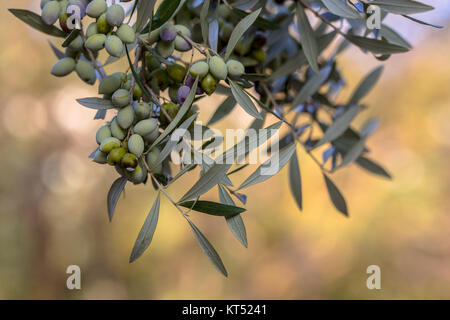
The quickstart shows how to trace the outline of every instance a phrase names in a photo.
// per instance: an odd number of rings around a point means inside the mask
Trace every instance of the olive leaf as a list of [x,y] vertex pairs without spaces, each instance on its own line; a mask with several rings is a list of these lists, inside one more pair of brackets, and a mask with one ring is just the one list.
[[196,201],[187,201],[178,204],[181,206],[196,211],[215,216],[233,217],[241,213],[246,211],[246,209],[232,205],[218,203],[210,201],[205,201],[200,200]]
[[75,100],[79,103],[79,104],[83,106],[91,109],[102,110],[106,110],[114,108],[114,107],[111,102],[111,100],[104,99],[96,97],[89,97],[87,98],[80,98]]
[[75,29],[71,31],[71,32],[64,41],[61,46],[64,48],[67,48],[72,42],[74,40],[80,35],[81,31],[79,29]]
[[95,115],[94,118],[94,120],[101,119],[105,119],[107,111],[108,110],[98,110]]
[[366,137],[363,137],[355,144],[353,146],[344,156],[340,165],[335,168],[334,170],[336,170],[346,166],[351,163],[358,159],[358,158],[364,150],[365,149]]
[[353,94],[348,103],[348,105],[351,105],[356,104],[370,92],[375,85],[379,79],[383,70],[383,66],[381,66],[376,68],[367,75],[361,82],[355,90]]
[[322,2],[328,10],[334,14],[344,18],[356,19],[360,18],[360,14],[354,9],[348,5],[347,0],[321,0]]
[[338,211],[342,213],[346,216],[348,216],[348,211],[345,199],[337,187],[331,179],[325,174],[323,174],[328,192],[331,200],[333,204]]
[[386,41],[352,35],[346,35],[347,40],[354,44],[362,49],[367,50],[375,54],[381,54],[383,55],[388,54],[392,54],[401,53],[409,51],[409,49],[395,44],[390,43]]
[[217,252],[208,240],[202,233],[191,221],[191,220],[185,217],[194,233],[196,239],[200,246],[202,250],[210,261],[220,273],[222,273],[226,278],[228,275],[226,269],[220,257]]
[[[142,1],[138,1],[136,9],[137,9],[137,15],[135,27],[136,31],[139,32],[144,26],[149,19],[152,18],[154,7],[156,3],[156,0],[146,0]],[[172,1],[175,2],[177,1]]]
[[131,263],[138,259],[145,251],[149,246],[153,238],[154,233],[156,229],[159,217],[160,203],[160,193],[159,191],[157,197],[148,215],[139,233],[136,241],[133,248],[129,261]]
[[412,49],[412,45],[407,41],[393,29],[384,24],[383,23],[380,32],[380,36],[384,38],[390,43],[404,47],[410,49]]
[[348,108],[348,110],[334,121],[332,125],[330,125],[319,142],[313,147],[316,148],[339,137],[341,135],[347,130],[350,124],[359,112],[361,109],[361,107],[357,105],[353,105]]
[[219,121],[229,114],[234,108],[236,104],[236,101],[233,96],[230,95],[219,105],[214,113],[210,119],[207,123],[207,127]]
[[[248,244],[246,230],[242,217],[239,214],[232,217],[225,217],[228,226],[232,232],[234,236],[238,239],[243,246],[247,248]],[[235,206],[235,204],[231,197],[228,193],[223,185],[219,184],[218,186],[219,194],[219,198],[222,203],[228,205]]]
[[[296,143],[291,143],[291,144],[272,156],[261,165],[240,185],[237,190],[240,190],[261,182],[265,181],[279,172],[287,163],[293,155],[296,149]],[[268,167],[271,167],[270,173],[266,172]],[[276,167],[272,167],[274,164]]]
[[362,156],[360,156],[356,161],[355,163],[362,168],[369,172],[374,174],[388,179],[392,179],[392,178],[391,174],[378,164],[374,162],[374,161]]
[[238,23],[232,33],[228,42],[226,49],[225,58],[224,56],[225,62],[229,58],[238,42],[255,21],[259,15],[262,9],[260,8],[247,16]]
[[412,14],[426,12],[434,9],[434,7],[428,5],[420,2],[409,0],[374,0],[369,4],[379,6],[383,10],[391,13],[403,15],[401,14]]
[[302,212],[303,208],[302,185],[302,184],[299,164],[296,152],[294,152],[289,162],[289,184],[291,192],[295,200],[297,205]]
[[220,164],[216,163],[204,174],[201,177],[187,193],[181,198],[179,202],[184,202],[191,199],[196,198],[202,195],[211,189],[220,182],[225,175],[231,166],[232,165],[226,164]]
[[163,0],[159,6],[153,18],[151,26],[151,30],[153,30],[157,29],[172,18],[175,14],[181,5],[182,0]]
[[127,182],[127,178],[125,177],[120,177],[114,181],[108,193],[107,200],[107,204],[109,220],[112,221],[112,220],[117,202]]
[[[298,69],[304,65],[307,61],[305,54],[302,50],[295,56],[290,59],[278,68],[270,75],[269,80],[275,80],[281,77],[291,74],[293,71]],[[318,39],[318,50],[319,54],[333,41],[336,36],[337,32],[333,31],[323,36]]]
[[153,143],[150,147],[149,150],[153,148],[157,145],[176,128],[178,124],[189,110],[194,100],[198,84],[198,79],[197,77],[192,87],[188,96],[175,117],[171,122],[161,134]]
[[31,27],[39,31],[52,36],[64,38],[68,35],[67,34],[53,25],[48,25],[43,22],[40,15],[37,14],[28,10],[18,9],[8,9],[13,15],[24,22]]
[[245,111],[252,116],[257,119],[262,119],[260,114],[258,110],[255,106],[251,99],[243,89],[233,81],[230,80],[230,85],[232,93],[234,97],[237,102],[243,109]]
[[315,73],[319,73],[318,61],[317,63],[318,53],[318,46],[314,31],[311,26],[308,18],[305,13],[302,5],[298,2],[296,11],[297,15],[298,23],[298,31],[299,33],[303,51],[312,69]]
[[209,23],[208,30],[209,31],[208,36],[210,47],[213,51],[217,51],[218,45],[219,27],[219,23],[217,19],[214,19]]
[[401,15],[404,17],[410,20],[420,24],[432,27],[441,29],[444,28],[443,26],[429,23],[407,15]]
[[57,48],[55,47],[51,41],[48,41],[49,44],[56,57],[59,59],[61,59],[65,57],[65,54]]
[[314,75],[311,79],[308,80],[297,95],[292,103],[292,109],[296,108],[298,105],[302,104],[311,96],[316,93],[328,78],[330,73],[332,69],[332,65],[328,65],[321,70],[320,70],[318,74]]
[[[272,21],[270,21],[261,17],[259,17],[254,21],[254,26],[265,30],[275,30],[279,28],[278,24]],[[247,16],[247,12],[244,11],[237,8],[233,8],[232,13],[237,18],[240,20]]]
[[[172,136],[166,144],[163,149],[158,156],[153,165],[150,169],[157,167],[159,165],[167,158],[178,143],[181,137],[179,134],[176,139]],[[198,116],[197,112],[183,122],[177,129],[182,130],[186,132],[188,128],[196,118]]]
[[207,18],[208,13],[210,6],[210,0],[204,0],[203,5],[200,12],[200,22],[203,41],[206,45],[208,42],[208,38],[209,32],[208,27],[209,29]]

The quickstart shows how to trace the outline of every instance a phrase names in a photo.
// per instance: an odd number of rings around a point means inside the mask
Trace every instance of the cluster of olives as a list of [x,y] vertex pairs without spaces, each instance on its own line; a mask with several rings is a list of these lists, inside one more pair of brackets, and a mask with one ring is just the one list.
[[86,41],[80,34],[72,40],[66,49],[65,56],[54,65],[51,71],[53,75],[60,77],[68,75],[75,70],[81,79],[89,84],[94,84],[96,80],[95,68],[88,60],[87,48],[96,56],[104,47],[111,57],[121,57],[125,51],[125,45],[134,43],[136,40],[136,33],[134,29],[127,24],[123,23],[125,19],[125,12],[122,6],[118,4],[114,4],[108,7],[106,0],[63,0],[59,1],[53,0],[42,0],[41,4],[42,10],[41,18],[46,24],[53,25],[58,19],[62,29],[68,33],[72,30],[66,25],[69,17],[68,10],[72,6],[78,7],[81,19],[87,16],[96,19],[86,29]]

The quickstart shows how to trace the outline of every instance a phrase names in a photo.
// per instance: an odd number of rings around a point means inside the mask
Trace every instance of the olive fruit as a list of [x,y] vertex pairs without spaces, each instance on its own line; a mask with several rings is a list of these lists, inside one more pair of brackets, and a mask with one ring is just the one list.
[[207,63],[204,61],[198,61],[193,64],[190,69],[190,74],[194,77],[198,77],[202,78],[207,75],[209,71],[209,67]]
[[160,134],[158,129],[155,130],[149,134],[144,137],[144,140],[149,143],[153,143],[159,136],[159,134]]
[[160,28],[160,39],[165,42],[170,42],[174,41],[177,35],[177,29],[171,24],[169,23]]
[[75,71],[82,80],[88,84],[93,85],[96,81],[96,75],[94,67],[88,62],[80,59],[76,65]]
[[96,140],[99,145],[100,145],[103,140],[112,136],[109,126],[105,125],[104,125],[97,130],[96,135]]
[[160,29],[158,29],[151,31],[148,35],[148,41],[150,45],[156,43],[160,38]]
[[105,0],[92,0],[88,5],[86,8],[86,14],[91,17],[93,18],[97,18],[101,15],[106,12],[107,8],[107,4]]
[[140,86],[136,84],[133,89],[133,97],[135,100],[139,100],[142,96],[142,90]]
[[[188,76],[186,79],[185,84],[190,88],[192,88],[195,82],[195,78],[193,76],[189,75]],[[204,92],[199,84],[199,86],[197,88],[196,94],[199,95],[204,93]]]
[[220,6],[219,4],[218,10],[217,8],[218,13],[221,18],[225,19],[229,17],[232,11],[231,10],[227,5],[223,4],[221,4]]
[[98,33],[97,23],[95,22],[93,22],[87,27],[86,32],[86,37],[88,38]]
[[46,4],[51,1],[53,0],[41,0],[40,4],[40,8],[43,9]]
[[122,89],[117,89],[112,96],[112,102],[114,106],[121,108],[128,106],[130,104],[131,100],[130,92],[128,90]]
[[109,25],[112,26],[120,26],[123,22],[125,18],[125,12],[122,6],[118,4],[113,4],[107,9],[106,14],[106,19]]
[[128,141],[128,150],[139,158],[142,154],[144,150],[144,146],[145,148],[143,137],[138,134],[132,134]]
[[73,39],[69,45],[69,49],[70,48],[74,50],[80,51],[83,47],[83,41],[81,37],[82,36],[77,36],[74,40]]
[[112,28],[108,23],[106,18],[106,14],[102,14],[97,20],[97,29],[99,33],[106,34],[110,32]]
[[173,42],[167,42],[159,41],[156,46],[156,50],[163,58],[167,58],[173,54],[175,47]]
[[58,77],[62,77],[67,75],[71,73],[71,72],[75,70],[76,64],[75,60],[73,58],[65,57],[60,60],[52,67],[51,74]]
[[[177,35],[175,39],[175,49],[181,52],[183,52],[191,50],[192,48],[191,44],[184,39],[184,38],[179,35]],[[186,26],[182,25],[176,25],[175,27],[176,31],[190,38],[191,36],[191,32]]]
[[128,25],[126,24],[122,24],[118,29],[116,32],[116,34],[120,39],[123,43],[127,44],[131,44],[135,42],[136,38],[136,33],[134,29]]
[[120,140],[123,140],[126,136],[126,132],[120,126],[117,121],[117,118],[114,118],[111,123],[110,126],[112,136]]
[[176,116],[179,110],[180,106],[174,103],[164,103],[162,106],[163,110],[164,108],[165,113],[162,112],[161,117],[161,122],[164,124],[168,124],[170,120],[166,118],[165,114],[166,112],[172,121]]
[[149,104],[145,102],[135,102],[133,106],[134,111],[138,120],[144,119],[149,117],[151,113],[151,108]]
[[46,24],[49,25],[53,25],[59,18],[61,12],[61,8],[59,3],[56,1],[48,1],[50,2],[46,3],[42,10],[41,17],[42,21]]
[[137,167],[138,163],[138,159],[137,158],[134,154],[130,153],[126,153],[122,158],[120,163],[123,168],[130,171]]
[[105,139],[104,139],[100,145],[99,150],[105,153],[109,153],[110,152],[114,149],[120,147],[120,140],[114,137],[110,137]]
[[159,157],[160,153],[159,149],[155,148],[154,148],[147,154],[146,159],[147,164],[150,169],[152,173],[156,174],[160,174],[162,171],[162,164],[160,164],[156,165],[158,157]]
[[101,164],[106,164],[107,162],[107,154],[99,150],[97,150],[94,155],[93,160],[95,162]]
[[120,78],[121,77],[119,77],[115,75],[109,75],[104,78],[100,83],[98,91],[99,94],[112,94],[120,88],[122,82]]
[[133,28],[126,24],[123,24],[117,29],[116,34],[123,43],[129,44],[134,43],[135,40],[136,42],[136,33]]
[[107,159],[108,164],[113,165],[120,163],[120,162],[125,154],[126,154],[126,150],[122,147],[117,147],[119,148],[115,148],[109,152]]
[[64,32],[69,33],[71,32],[71,29],[69,28],[67,24],[67,19],[68,21],[69,15],[66,13],[61,13],[59,17],[59,24],[61,28]]
[[146,67],[151,71],[158,69],[161,65],[160,61],[154,55],[147,51],[145,54]]
[[265,61],[266,59],[266,54],[264,50],[262,49],[256,49],[251,52],[251,56],[259,62],[261,63]]
[[135,184],[139,184],[143,182],[144,182],[147,177],[147,169],[139,164],[138,164],[135,169],[135,170],[130,173],[130,180]]
[[105,47],[107,51],[111,56],[116,57],[121,57],[121,56],[124,51],[124,45],[120,38],[114,35],[111,35],[106,38],[105,45]]
[[174,64],[170,66],[169,66],[167,70],[169,77],[171,78],[178,83],[180,83],[183,81],[186,74],[186,68],[178,64]]
[[121,128],[126,129],[128,129],[132,124],[134,120],[134,116],[135,116],[133,108],[131,105],[127,106],[128,107],[123,108],[118,112],[117,117],[117,121]]
[[184,85],[185,86],[181,86],[178,90],[177,96],[177,100],[179,104],[183,104],[189,95],[191,89],[188,86]]
[[140,135],[141,136],[145,136],[149,134],[158,129],[158,127],[157,120],[152,118],[153,119],[148,119],[139,121],[134,127],[134,131],[135,133]]
[[227,72],[227,67],[225,63],[222,58],[218,56],[213,56],[209,61],[209,69],[212,75],[218,80],[224,80],[227,78],[228,70]]
[[98,33],[89,37],[86,41],[85,45],[87,49],[94,51],[98,51],[104,48],[107,37],[104,34]]
[[217,87],[217,82],[215,78],[210,74],[209,73],[206,77],[205,76],[201,82],[201,87],[205,92],[207,95],[211,95],[213,94]]
[[238,77],[243,76],[241,75],[245,73],[245,68],[243,64],[240,62],[239,61],[230,59],[227,63],[228,74],[233,77]]

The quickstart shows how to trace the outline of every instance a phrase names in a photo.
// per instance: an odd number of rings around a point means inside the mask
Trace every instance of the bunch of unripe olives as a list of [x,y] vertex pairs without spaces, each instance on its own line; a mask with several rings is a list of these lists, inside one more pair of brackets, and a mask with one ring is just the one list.
[[[133,26],[125,23],[126,14],[124,8],[119,4],[114,3],[110,5],[104,0],[41,0],[42,20],[46,25],[52,25],[59,21],[60,28],[68,34],[64,56],[52,67],[51,74],[60,77],[66,76],[75,71],[84,82],[92,85],[99,79],[98,93],[117,110],[117,116],[98,129],[96,136],[98,148],[92,156],[94,162],[113,165],[119,174],[136,184],[146,183],[149,168],[153,174],[162,174],[163,166],[158,159],[160,152],[159,146],[149,148],[176,116],[189,95],[194,83],[198,79],[196,95],[213,95],[221,81],[238,80],[247,72],[254,72],[252,68],[265,60],[265,38],[263,33],[257,32],[240,39],[230,57],[225,61],[223,56],[231,34],[238,21],[230,13],[230,9],[223,4],[217,7],[219,31],[218,35],[217,52],[204,46],[200,51],[201,34],[200,23],[192,24],[193,18],[199,17],[199,9],[191,6],[189,1],[172,20],[163,24],[158,28],[142,34],[136,32]],[[136,69],[129,73],[117,72],[107,76],[96,60],[103,48],[111,58],[119,58],[126,55],[125,45],[139,45],[141,49],[141,56],[136,58]],[[77,7],[81,23],[90,18],[93,19],[84,30],[82,25],[80,32],[74,36],[69,24],[73,6]],[[182,58],[184,52],[201,51],[206,58],[194,62],[190,53],[190,62]],[[148,90],[164,102],[157,104],[142,92]],[[192,106],[183,118],[183,121],[197,112],[196,106]],[[137,74],[140,79],[134,79]]]

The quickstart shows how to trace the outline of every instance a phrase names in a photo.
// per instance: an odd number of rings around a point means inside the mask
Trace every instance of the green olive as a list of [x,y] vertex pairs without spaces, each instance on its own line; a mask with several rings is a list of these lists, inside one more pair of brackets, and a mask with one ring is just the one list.
[[120,162],[125,154],[126,154],[126,150],[122,147],[119,147],[115,148],[109,152],[107,159],[108,164],[113,165],[120,163]]
[[180,83],[184,80],[186,73],[186,68],[178,64],[174,64],[170,66],[169,66],[167,70],[169,77],[171,78],[178,83]]
[[201,82],[201,87],[205,92],[208,95],[212,95],[216,89],[217,87],[217,82],[215,78],[210,74],[206,75]]

